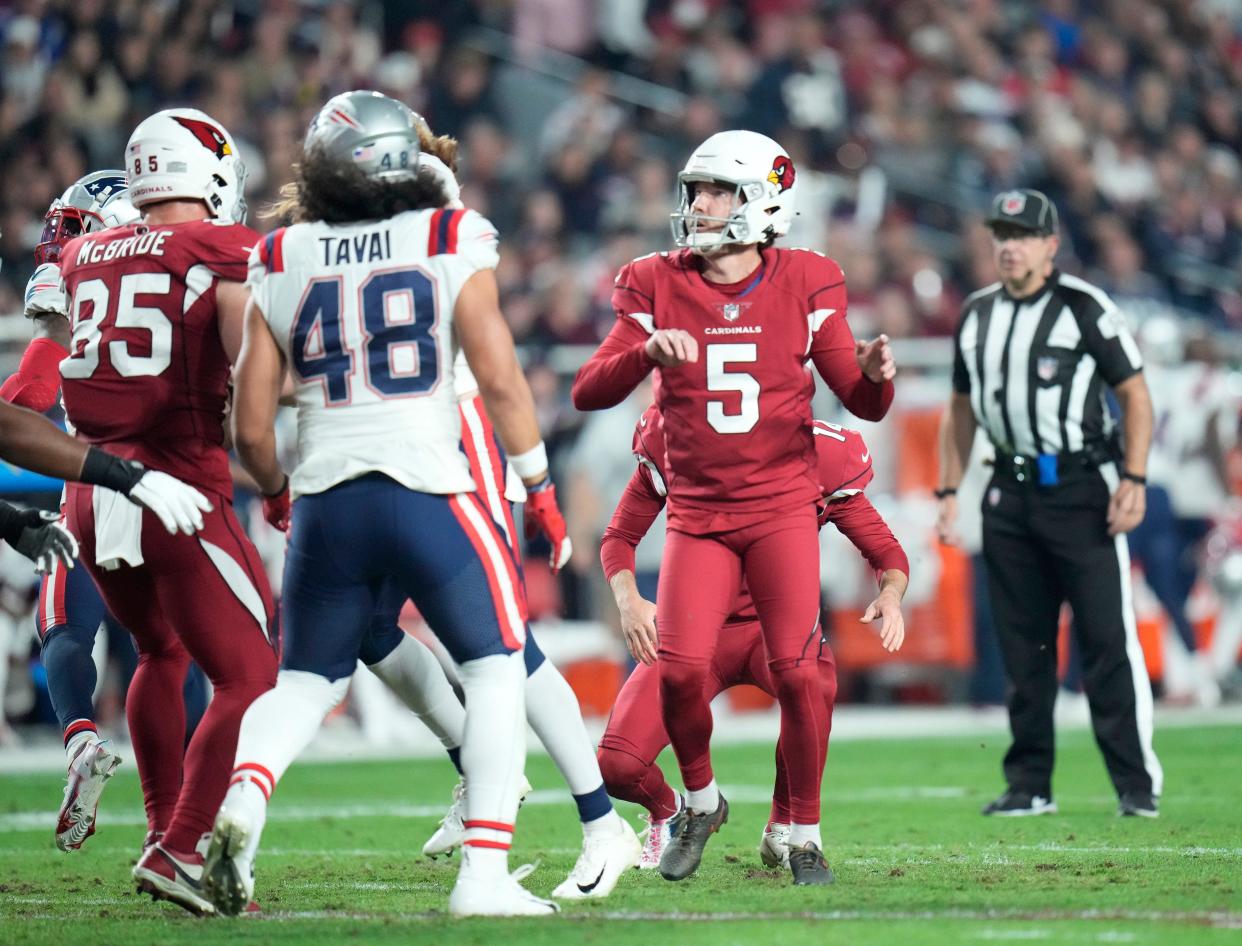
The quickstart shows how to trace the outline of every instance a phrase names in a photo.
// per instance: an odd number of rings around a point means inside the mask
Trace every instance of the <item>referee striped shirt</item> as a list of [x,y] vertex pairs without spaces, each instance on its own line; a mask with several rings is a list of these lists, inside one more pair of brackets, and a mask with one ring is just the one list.
[[1086,281],[1054,270],[1042,289],[1032,296],[1015,300],[998,282],[966,298],[956,335],[953,383],[956,393],[969,395],[975,417],[999,451],[1023,455],[1074,453],[1106,443],[1114,424],[1105,402],[1105,386],[1114,387],[1142,370],[1142,359],[1122,313],[1103,291]]

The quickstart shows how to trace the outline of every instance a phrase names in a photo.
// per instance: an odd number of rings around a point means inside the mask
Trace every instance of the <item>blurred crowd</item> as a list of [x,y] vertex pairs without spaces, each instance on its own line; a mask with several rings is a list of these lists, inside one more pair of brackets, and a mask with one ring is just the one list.
[[[124,143],[137,121],[163,106],[196,105],[231,129],[247,166],[251,226],[267,231],[280,221],[259,215],[291,175],[306,122],[328,96],[350,88],[375,88],[408,102],[439,132],[460,138],[463,199],[497,224],[503,245],[499,277],[505,314],[525,354],[544,429],[568,490],[571,520],[581,531],[575,573],[592,571],[595,541],[630,470],[629,431],[641,404],[587,421],[568,406],[565,379],[576,363],[565,346],[594,346],[611,327],[611,278],[627,259],[669,246],[674,175],[694,146],[716,130],[743,126],[775,136],[794,157],[800,214],[787,243],[826,251],[844,265],[854,334],[914,339],[951,335],[963,296],[993,280],[988,232],[979,223],[992,194],[1012,186],[1041,187],[1061,208],[1063,269],[1086,275],[1112,293],[1135,323],[1155,316],[1220,341],[1242,325],[1242,0],[521,0],[0,0],[0,319],[17,320],[45,210],[52,198],[88,170],[121,166]],[[600,589],[575,588],[572,579],[560,589],[572,614],[597,615]],[[1225,423],[1236,434],[1236,408]]]

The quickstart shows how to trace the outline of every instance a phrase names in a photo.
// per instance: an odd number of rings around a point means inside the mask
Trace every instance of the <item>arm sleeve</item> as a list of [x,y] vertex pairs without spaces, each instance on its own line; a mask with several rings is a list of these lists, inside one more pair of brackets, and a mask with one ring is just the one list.
[[[812,322],[812,336],[810,357],[820,375],[850,412],[862,419],[877,421],[885,416],[894,397],[894,387],[891,381],[873,382],[863,374],[855,355],[855,341],[846,321],[844,282],[839,284],[839,308],[833,308],[829,299],[836,297],[835,286],[813,297],[818,312],[832,310],[817,328]],[[814,312],[810,318],[817,319]]]
[[613,406],[623,401],[656,365],[645,352],[646,341],[654,331],[654,301],[650,281],[649,267],[641,260],[627,263],[615,278],[611,301],[618,318],[608,336],[575,377],[572,392],[573,403],[578,410],[599,410]]
[[1085,348],[1097,362],[1101,375],[1108,384],[1114,387],[1142,370],[1143,364],[1141,356],[1123,314],[1110,298],[1100,292],[1086,306],[1079,318],[1079,324]]
[[645,465],[639,465],[630,479],[603,536],[600,553],[601,561],[606,579],[610,580],[619,571],[635,569],[635,549],[663,508],[665,501],[656,490]]
[[624,400],[651,371],[655,364],[647,355],[645,348],[648,335],[641,325],[626,317],[619,317],[609,334],[599,348],[578,371],[572,387],[572,400],[579,411],[599,410],[614,406]]
[[61,383],[58,364],[69,355],[69,351],[51,338],[36,338],[28,346],[15,373],[8,378],[0,388],[0,399],[42,413],[54,406]]
[[828,520],[851,541],[879,575],[892,568],[909,575],[908,557],[882,517],[864,494],[859,493],[848,499],[831,503],[828,508]]

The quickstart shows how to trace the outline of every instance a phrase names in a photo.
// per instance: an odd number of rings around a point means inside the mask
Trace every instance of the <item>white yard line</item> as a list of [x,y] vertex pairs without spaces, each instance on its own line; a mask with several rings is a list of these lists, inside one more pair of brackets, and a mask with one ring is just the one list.
[[[834,709],[832,737],[834,743],[867,740],[876,740],[994,736],[1007,737],[1008,718],[1002,708],[975,709],[967,707],[873,707],[845,705]],[[342,722],[325,727],[299,762],[325,762],[427,758],[444,758],[443,750],[429,732],[419,729],[411,716],[407,743],[369,745],[355,727]],[[717,743],[774,743],[779,731],[778,711],[735,713],[728,711],[726,702],[716,701],[714,737]],[[59,741],[50,741],[40,746],[0,750],[0,775],[65,770],[65,755]],[[1242,704],[1232,704],[1209,710],[1157,706],[1155,720],[1157,739],[1161,729],[1242,724]],[[1085,717],[1058,719],[1058,731],[1085,731],[1090,727]],[[594,740],[602,734],[605,719],[588,719],[586,727]],[[527,734],[532,754],[543,753],[537,738]],[[118,744],[128,766],[132,761],[132,751],[126,743]]]

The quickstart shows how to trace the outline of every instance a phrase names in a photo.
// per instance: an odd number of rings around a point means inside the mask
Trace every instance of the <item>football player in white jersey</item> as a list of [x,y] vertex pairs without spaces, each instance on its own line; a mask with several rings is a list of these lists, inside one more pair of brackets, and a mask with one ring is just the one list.
[[[642,845],[632,828],[616,813],[608,795],[591,740],[586,731],[575,694],[556,667],[546,659],[528,628],[524,650],[527,720],[559,768],[574,798],[584,835],[583,850],[568,877],[551,894],[558,899],[606,898],[626,871],[638,864]],[[465,714],[433,652],[397,627],[397,616],[406,596],[386,590],[360,657],[433,730],[460,769],[459,753]],[[460,351],[454,369],[454,382],[462,419],[462,443],[481,499],[512,549],[515,561],[521,560],[511,503],[526,501],[525,487],[505,460],[479,392],[479,385]],[[422,849],[430,857],[451,853],[463,843],[467,792],[464,778],[454,790],[454,802],[437,830]],[[433,139],[424,127],[420,166],[435,171],[445,189],[448,209],[463,210],[459,187],[450,167],[429,149],[444,150],[445,139]],[[551,564],[554,570],[564,565],[571,551],[567,541],[553,548]]]
[[[252,253],[250,306],[235,382],[234,439],[240,459],[266,495],[289,491],[294,503],[283,590],[283,653],[277,686],[252,704],[243,718],[232,784],[217,817],[204,870],[207,890],[219,912],[235,916],[250,900],[259,838],[274,785],[345,693],[382,586],[395,581],[416,604],[458,664],[467,707],[461,759],[469,790],[462,865],[448,905],[454,915],[544,915],[558,908],[522,888],[507,869],[525,750],[523,642],[527,609],[517,569],[503,535],[479,499],[460,445],[461,433],[452,373],[456,350],[464,348],[499,434],[530,494],[526,516],[549,536],[565,535],[531,398],[499,306],[494,270],[498,260],[496,231],[476,213],[444,209],[445,194],[432,173],[419,171],[418,117],[401,103],[375,92],[350,92],[332,98],[309,127],[298,179],[300,222],[268,235]],[[291,369],[298,412],[299,462],[290,480],[277,463],[273,422],[286,368]]]

